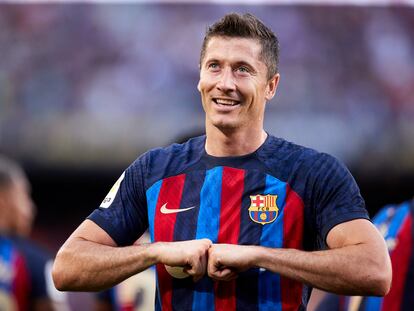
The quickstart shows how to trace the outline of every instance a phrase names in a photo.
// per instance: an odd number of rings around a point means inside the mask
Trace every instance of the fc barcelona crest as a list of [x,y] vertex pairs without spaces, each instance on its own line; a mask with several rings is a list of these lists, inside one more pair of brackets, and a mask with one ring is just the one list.
[[249,215],[252,220],[257,223],[264,225],[273,222],[277,218],[279,209],[277,206],[276,202],[278,195],[254,195],[250,196],[251,202],[249,209]]

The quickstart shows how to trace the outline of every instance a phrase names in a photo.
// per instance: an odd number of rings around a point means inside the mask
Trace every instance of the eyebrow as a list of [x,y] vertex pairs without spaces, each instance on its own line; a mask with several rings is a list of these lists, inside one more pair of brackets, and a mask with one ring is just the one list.
[[[232,66],[241,67],[239,66],[244,66],[248,67],[251,71],[255,73],[258,71],[255,66],[248,62],[243,60],[239,60],[239,61],[232,62]],[[218,59],[213,57],[213,58],[205,60],[205,65],[210,64],[208,63],[213,63],[218,62],[216,63],[221,63],[223,62]]]
[[249,63],[250,62],[243,61],[239,61],[235,63],[237,67],[244,66],[248,67],[248,68],[254,72],[258,72],[257,71],[256,67]]

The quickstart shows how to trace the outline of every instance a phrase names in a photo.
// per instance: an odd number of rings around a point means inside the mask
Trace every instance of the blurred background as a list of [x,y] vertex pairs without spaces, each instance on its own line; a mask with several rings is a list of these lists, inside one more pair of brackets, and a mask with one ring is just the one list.
[[281,51],[280,61],[281,83],[275,99],[267,105],[266,130],[272,134],[334,155],[346,163],[357,180],[372,216],[384,204],[406,200],[414,194],[414,10],[412,4],[399,1],[383,1],[372,4],[329,1],[325,3],[278,1],[236,4],[210,3],[204,1],[187,3],[58,3],[0,3],[0,152],[21,162],[32,184],[32,193],[38,208],[34,237],[55,252],[74,229],[102,200],[122,171],[139,155],[150,148],[167,145],[180,137],[203,132],[204,118],[197,89],[199,52],[206,27],[230,11],[254,13],[273,29],[280,39]]

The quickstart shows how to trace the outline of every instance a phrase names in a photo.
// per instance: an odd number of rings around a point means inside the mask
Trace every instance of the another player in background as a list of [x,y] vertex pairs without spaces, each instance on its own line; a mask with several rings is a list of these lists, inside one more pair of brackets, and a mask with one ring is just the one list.
[[[157,310],[304,310],[313,286],[337,293],[384,295],[390,290],[391,266],[384,239],[370,221],[357,185],[347,169],[333,157],[277,138],[264,131],[265,105],[274,97],[280,78],[278,71],[278,40],[271,30],[251,14],[228,14],[209,28],[204,39],[200,59],[200,79],[198,85],[205,114],[206,135],[194,138],[185,143],[152,150],[139,157],[121,176],[101,205],[73,233],[58,252],[53,272],[55,284],[60,290],[97,290],[111,286],[155,264],[157,271]],[[132,245],[148,227],[152,244]]]
[[9,238],[22,255],[27,268],[29,285],[25,294],[28,300],[28,306],[26,310],[37,310],[41,311],[56,310],[66,310],[64,294],[57,291],[54,287],[51,277],[52,258],[48,253],[29,238],[35,214],[35,207],[30,195],[30,185],[23,171],[18,164],[13,161],[0,155],[0,218],[2,218],[2,226],[3,234]]
[[399,204],[386,206],[379,211],[373,219],[374,223],[385,238],[391,258],[393,271],[391,291],[384,297],[339,296],[322,292],[323,298],[316,310],[319,311],[409,311],[414,309],[414,254],[413,250],[414,246],[414,199]]
[[[28,310],[28,300],[27,293],[30,287],[27,268],[24,260],[21,254],[11,240],[3,236],[3,226],[5,218],[0,205],[0,232],[0,310],[9,311],[23,311]],[[1,200],[1,194],[0,196],[0,202]]]

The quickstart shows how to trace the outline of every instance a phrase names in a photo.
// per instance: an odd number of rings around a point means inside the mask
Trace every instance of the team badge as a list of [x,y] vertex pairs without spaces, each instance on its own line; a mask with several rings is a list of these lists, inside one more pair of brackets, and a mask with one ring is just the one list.
[[277,218],[279,209],[277,206],[276,202],[278,195],[253,195],[255,196],[250,196],[251,204],[249,208],[249,215],[252,220],[257,223],[264,225],[273,222]]

